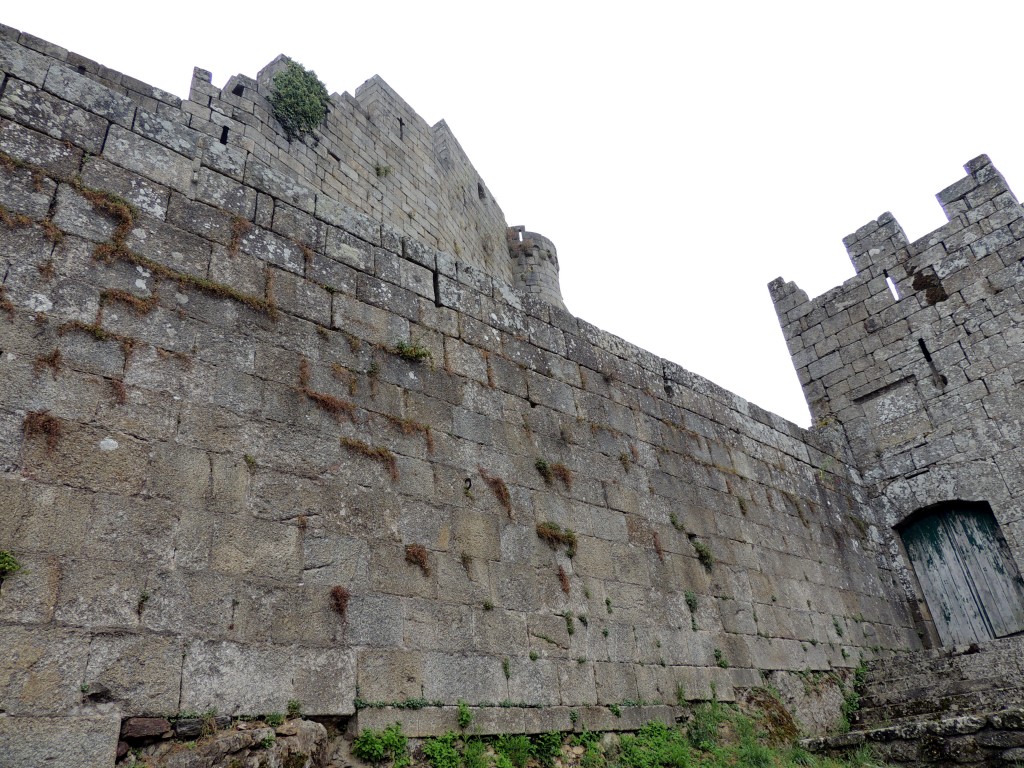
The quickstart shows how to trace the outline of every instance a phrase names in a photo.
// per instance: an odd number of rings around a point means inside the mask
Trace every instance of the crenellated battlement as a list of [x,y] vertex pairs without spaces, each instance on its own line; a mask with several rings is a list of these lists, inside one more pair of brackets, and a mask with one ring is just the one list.
[[813,300],[794,283],[776,279],[769,287],[789,348],[815,419],[851,419],[851,406],[912,373],[911,368],[924,366],[925,373],[913,372],[918,381],[932,382],[943,391],[964,381],[957,371],[932,374],[929,364],[960,347],[949,335],[950,326],[961,324],[964,315],[982,311],[991,296],[1012,285],[1018,275],[1020,246],[1017,240],[1024,235],[1022,207],[988,157],[983,155],[964,165],[968,175],[936,195],[950,222],[911,243],[895,218],[888,212],[842,239],[857,275]]

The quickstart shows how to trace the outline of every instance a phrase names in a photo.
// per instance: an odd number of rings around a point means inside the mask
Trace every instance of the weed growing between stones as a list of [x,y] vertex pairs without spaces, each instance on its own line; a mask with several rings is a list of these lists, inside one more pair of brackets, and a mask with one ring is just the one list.
[[124,248],[124,242],[134,225],[137,215],[137,210],[129,203],[122,198],[111,193],[87,187],[82,184],[80,178],[76,178],[72,183],[75,190],[87,200],[96,211],[106,214],[116,222],[116,227],[109,244],[99,244],[92,255],[98,260],[116,250]]
[[463,765],[467,768],[489,768],[490,764],[486,754],[486,746],[482,739],[478,738],[474,738],[466,741],[463,753]]
[[233,216],[231,224],[231,236],[228,247],[228,253],[229,257],[234,257],[238,255],[242,240],[252,227],[252,223],[248,220],[239,216]]
[[121,303],[129,307],[137,316],[145,316],[152,312],[158,305],[158,300],[156,296],[152,295],[147,298],[143,298],[126,291],[118,289],[104,289],[100,295],[100,305],[103,306],[115,302]]
[[860,697],[867,675],[867,667],[863,657],[854,672],[853,683],[849,688],[843,685],[843,701],[841,707],[841,716],[839,726],[840,732],[846,732],[850,730],[852,720],[860,707]]
[[695,593],[691,590],[686,590],[684,594],[684,599],[691,616],[691,627],[692,631],[697,631],[698,627],[696,619],[696,612],[699,606],[698,599]]
[[550,463],[543,458],[537,458],[535,462],[535,467],[543,479],[546,485],[551,485],[556,478],[562,481],[567,490],[571,490],[573,479],[572,472],[564,464],[558,463]]
[[548,732],[533,735],[529,740],[530,755],[544,768],[554,768],[556,759],[561,758],[562,736],[559,732]]
[[162,360],[175,359],[183,368],[187,370],[191,368],[192,360],[191,356],[182,352],[164,349],[165,348],[155,347],[155,351],[158,357]]
[[14,321],[15,309],[14,305],[7,296],[5,287],[0,284],[0,311],[2,311],[8,315],[9,320]]
[[[45,218],[40,223],[45,238],[51,243],[56,244],[63,242],[64,234],[56,225],[51,218]],[[41,275],[46,280],[52,279],[53,275],[53,268],[52,261],[49,261],[40,266],[39,270]],[[49,268],[46,272],[44,269],[49,264]]]
[[354,335],[346,331],[342,330],[341,332],[345,339],[351,351],[358,354],[362,348],[362,341]]
[[505,734],[498,737],[494,744],[495,753],[499,756],[503,756],[513,768],[526,768],[527,763],[533,754],[533,747],[528,736],[522,735],[509,735]]
[[276,736],[272,734],[265,737],[258,742],[256,746],[261,749],[271,749],[276,743]]
[[473,713],[469,711],[469,705],[460,698],[459,701],[459,727],[465,730],[469,727],[469,724],[473,722]]
[[339,363],[331,363],[330,368],[333,376],[340,381],[347,384],[349,395],[355,397],[358,390],[358,381],[355,375],[350,371]]
[[54,349],[50,354],[45,356],[41,355],[35,358],[33,362],[33,370],[36,376],[40,376],[45,369],[49,368],[55,381],[62,367],[62,355],[59,349]]
[[558,577],[562,590],[566,595],[570,595],[570,583],[568,575],[562,566],[559,566],[558,571]]
[[[566,630],[568,635],[571,636],[575,633],[574,617],[571,612],[565,611],[567,612],[556,614],[563,618],[566,624]],[[547,640],[550,642],[555,643],[549,638],[543,637],[541,638]]]
[[709,546],[697,540],[695,536],[691,535],[690,540],[699,561],[705,569],[709,571],[713,569],[715,562],[714,556]]
[[428,553],[425,547],[420,544],[408,544],[405,548],[405,558],[406,562],[418,566],[425,576],[430,576],[431,572]]
[[77,320],[69,321],[61,325],[58,329],[58,335],[63,336],[72,331],[77,331],[88,334],[98,341],[115,341],[119,343],[125,358],[126,367],[138,342],[135,338],[108,331],[102,327],[101,321],[102,307],[97,313],[96,319],[92,324]]
[[565,546],[567,555],[571,558],[575,555],[577,544],[577,538],[575,533],[567,528],[563,528],[557,524],[549,521],[538,523],[536,527],[536,532],[538,536],[556,550],[560,546]]
[[716,648],[714,651],[714,657],[716,665],[721,668],[726,669],[730,666],[728,661],[721,650]]
[[459,768],[461,761],[461,754],[456,747],[459,737],[453,732],[449,731],[443,735],[425,740],[422,747],[423,753],[432,768]]
[[394,454],[388,449],[384,447],[374,447],[354,438],[342,437],[340,439],[341,445],[349,450],[380,462],[384,465],[393,481],[397,482],[399,478],[399,474],[396,460]]
[[410,419],[402,418],[384,414],[385,418],[405,435],[410,435],[418,433],[423,434],[425,441],[428,453],[433,453],[435,446],[432,431],[430,426]]
[[12,552],[3,549],[0,553],[0,585],[7,578],[17,573],[22,570],[22,565],[15,557]]
[[551,466],[551,471],[557,479],[558,479],[563,483],[567,490],[571,490],[574,478],[571,470],[563,464],[559,463],[553,463]]
[[310,373],[308,360],[302,357],[299,368],[299,378],[300,384],[299,391],[315,404],[319,408],[339,420],[343,417],[354,423],[356,408],[355,404],[329,394],[313,390],[309,387]]
[[26,414],[23,423],[23,434],[27,440],[37,436],[46,436],[47,453],[53,453],[62,435],[62,423],[59,418],[50,414],[48,410],[32,411]]
[[312,70],[308,70],[296,62],[289,60],[285,68],[274,76],[269,100],[275,117],[281,125],[290,141],[309,133],[322,123],[326,116],[329,103],[328,90]]
[[287,715],[288,719],[302,718],[302,711],[301,702],[297,699],[290,699],[287,704]]
[[415,362],[421,362],[431,357],[431,351],[423,346],[416,344],[410,344],[403,341],[398,341],[390,351],[404,359]]
[[22,214],[17,214],[11,213],[5,206],[0,205],[0,223],[9,229],[16,229],[29,226],[33,223],[32,219]]
[[655,531],[653,534],[653,542],[654,548],[659,559],[663,564],[665,561],[665,555],[663,547],[660,538],[659,533]]
[[333,609],[341,618],[344,622],[347,618],[347,611],[351,595],[350,591],[345,586],[337,585],[331,588],[330,595]]
[[109,383],[111,394],[115,402],[119,405],[124,405],[127,401],[127,391],[123,380],[114,378],[110,380]]
[[482,467],[478,467],[479,474],[494,494],[500,504],[506,511],[511,519],[512,515],[512,510],[511,497],[507,486],[503,480],[499,477],[489,475]]
[[407,768],[411,763],[411,758],[408,752],[408,741],[402,730],[401,725],[397,723],[380,731],[365,729],[353,740],[352,751],[354,755],[364,761],[380,764],[391,761],[392,768]]

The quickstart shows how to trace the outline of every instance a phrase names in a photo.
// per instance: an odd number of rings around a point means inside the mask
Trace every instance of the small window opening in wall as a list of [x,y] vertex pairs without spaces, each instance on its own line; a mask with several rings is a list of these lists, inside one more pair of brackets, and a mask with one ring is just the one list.
[[889,276],[887,271],[883,269],[883,274],[889,289],[892,295],[895,300],[900,300],[900,295],[897,287],[894,280]]
[[87,72],[87,70],[85,66],[81,64],[77,66],[77,70],[79,74],[85,75]]
[[400,139],[404,139],[404,122],[403,118],[399,117],[398,121],[399,125],[399,135]]
[[932,362],[932,358],[928,349],[925,341],[919,338],[918,341],[919,346],[922,351],[925,358],[928,363]]
[[521,228],[517,233],[519,242],[523,242],[524,236],[523,230]]
[[486,195],[484,187],[479,181],[477,185],[478,196],[480,200],[486,200]]
[[241,84],[236,84],[232,90],[232,94],[236,96],[240,97],[244,95],[244,86]]
[[229,129],[227,126],[223,126],[221,131],[220,142],[222,145],[226,145],[228,139]]
[[439,274],[438,269],[434,269],[432,273],[432,278],[434,298],[434,303],[436,307],[444,306],[441,297]]
[[926,343],[921,337],[917,341],[925,359],[928,364],[937,385],[943,388],[948,385],[948,379],[945,375],[941,374],[933,360]]

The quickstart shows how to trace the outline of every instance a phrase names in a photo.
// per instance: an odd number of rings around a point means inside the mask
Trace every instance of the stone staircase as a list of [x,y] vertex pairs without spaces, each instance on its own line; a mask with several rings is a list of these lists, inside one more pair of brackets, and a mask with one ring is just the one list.
[[873,663],[861,694],[861,707],[852,724],[859,731],[912,721],[997,711],[1010,707],[1024,706],[1024,637],[1013,637],[974,646],[923,651],[891,657]]
[[868,743],[877,757],[890,763],[905,766],[966,765],[979,766],[1005,766],[1024,763],[1024,637],[1013,637],[970,646],[915,652],[873,662],[861,691],[861,707],[851,720],[852,731],[839,736],[808,740],[805,744],[814,752],[838,756]]

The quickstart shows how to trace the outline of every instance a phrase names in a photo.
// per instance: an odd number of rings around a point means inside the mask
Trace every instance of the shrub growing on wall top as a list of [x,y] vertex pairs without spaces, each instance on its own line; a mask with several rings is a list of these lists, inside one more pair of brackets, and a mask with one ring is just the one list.
[[311,70],[307,70],[295,61],[289,61],[286,67],[275,75],[273,81],[273,89],[269,98],[275,117],[281,124],[290,140],[301,136],[317,127],[325,119],[329,99],[326,87]]

